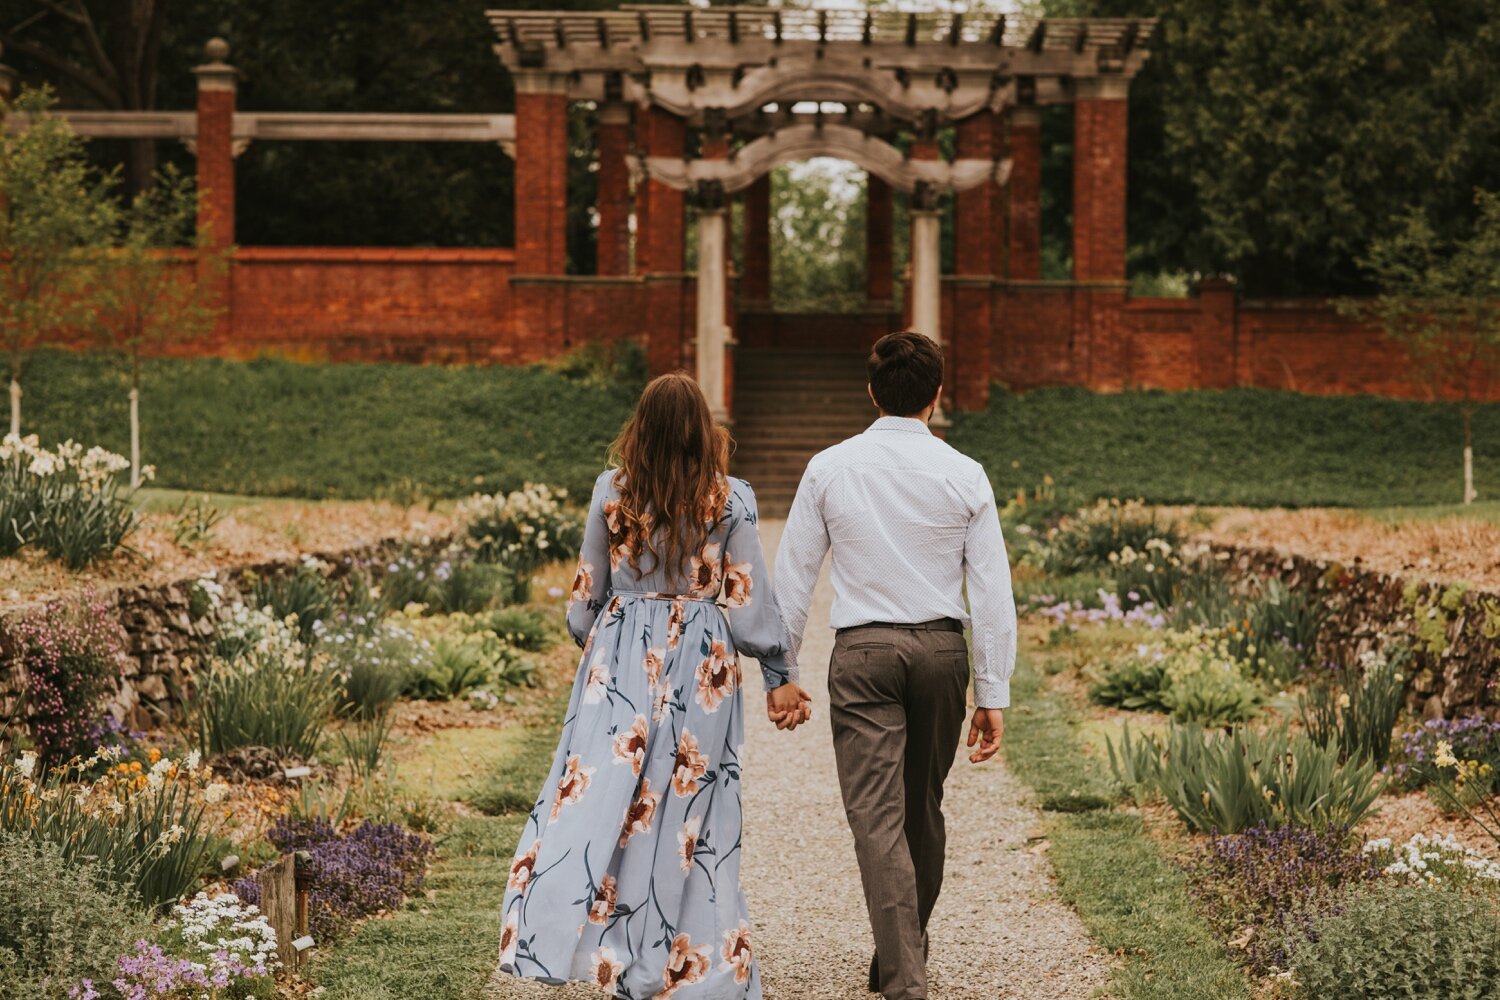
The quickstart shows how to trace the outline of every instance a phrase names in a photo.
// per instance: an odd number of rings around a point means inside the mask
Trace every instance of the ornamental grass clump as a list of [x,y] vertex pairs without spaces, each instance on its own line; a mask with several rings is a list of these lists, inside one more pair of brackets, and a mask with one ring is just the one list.
[[1488,998],[1500,996],[1500,911],[1490,896],[1465,892],[1436,892],[1424,885],[1374,884],[1341,896],[1337,905],[1312,917],[1305,931],[1287,937],[1292,995],[1309,1000],[1395,1000],[1399,998]]
[[[403,899],[421,891],[432,844],[428,838],[408,832],[397,825],[365,822],[346,833],[339,833],[332,824],[321,820],[301,820],[282,817],[266,836],[283,853],[306,851],[310,854],[312,883],[309,898],[309,923],[314,939],[324,943],[341,936],[357,919],[399,906]],[[259,902],[259,886],[252,878],[238,881],[234,891],[247,901]]]
[[305,760],[314,756],[341,697],[339,677],[320,659],[291,659],[252,653],[228,662],[215,660],[199,673],[191,704],[199,749],[209,757],[243,747],[266,747],[283,756]]
[[[1353,827],[1370,808],[1385,785],[1371,761],[1340,762],[1335,750],[1322,748],[1303,735],[1291,736],[1286,726],[1263,732],[1240,726],[1229,732],[1206,732],[1200,728],[1173,723],[1160,746],[1154,769],[1132,756],[1134,770],[1151,774],[1152,784],[1190,829],[1200,832],[1237,833],[1261,823],[1274,828],[1291,823],[1317,827],[1338,826]],[[1125,751],[1117,751],[1110,741],[1111,757],[1117,760]]]
[[51,603],[39,614],[22,620],[12,628],[26,685],[25,696],[31,740],[44,766],[60,762],[93,749],[87,742],[102,713],[105,701],[117,688],[124,660],[126,635],[106,603],[88,589],[80,599]]
[[1212,837],[1188,866],[1189,886],[1202,911],[1221,937],[1242,950],[1246,963],[1260,975],[1288,965],[1288,944],[1305,934],[1315,914],[1335,904],[1338,891],[1369,882],[1380,874],[1379,862],[1362,851],[1344,827],[1315,828],[1293,824],[1273,828],[1261,822],[1241,833]]
[[[56,844],[69,864],[90,860],[107,879],[133,890],[142,903],[153,906],[173,902],[196,885],[217,842],[207,820],[207,808],[224,797],[226,785],[211,782],[209,769],[200,766],[196,752],[176,760],[153,751],[149,768],[138,761],[119,761],[111,748],[100,748],[91,758],[48,769],[30,752],[0,762],[0,830],[38,842]],[[91,779],[86,776],[102,764],[106,769],[102,777]]]

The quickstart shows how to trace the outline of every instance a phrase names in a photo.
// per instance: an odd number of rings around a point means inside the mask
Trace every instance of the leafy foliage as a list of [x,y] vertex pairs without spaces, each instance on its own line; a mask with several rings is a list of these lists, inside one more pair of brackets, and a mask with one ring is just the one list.
[[315,755],[324,729],[340,698],[335,676],[321,666],[294,659],[250,655],[229,663],[218,662],[200,673],[192,705],[198,744],[204,754],[213,755],[242,747],[267,747],[281,754],[306,759]]
[[103,709],[104,701],[114,690],[120,675],[126,635],[105,604],[89,591],[80,600],[52,603],[38,615],[21,620],[12,630],[26,682],[25,695],[28,708],[30,736],[43,764],[56,764],[92,750],[88,743]]
[[1337,667],[1315,673],[1299,702],[1302,721],[1309,736],[1321,746],[1337,750],[1342,760],[1368,760],[1383,769],[1390,757],[1395,727],[1404,705],[1410,652],[1405,646],[1396,645],[1381,653],[1370,652],[1353,667]]
[[1500,994],[1500,917],[1492,898],[1463,892],[1435,892],[1426,886],[1379,885],[1345,896],[1334,910],[1311,920],[1310,934],[1298,936],[1289,948],[1300,996],[1322,1000],[1392,1000],[1399,997],[1479,998]]

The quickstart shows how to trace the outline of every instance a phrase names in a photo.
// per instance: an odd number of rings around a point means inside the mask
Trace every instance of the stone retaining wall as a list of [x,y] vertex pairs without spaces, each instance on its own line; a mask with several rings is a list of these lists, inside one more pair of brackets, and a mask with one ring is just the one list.
[[1320,637],[1318,653],[1323,660],[1347,663],[1380,644],[1382,637],[1404,636],[1413,644],[1415,674],[1409,693],[1409,707],[1424,718],[1451,718],[1479,713],[1500,720],[1500,698],[1495,689],[1500,675],[1500,594],[1451,585],[1421,583],[1371,570],[1359,564],[1313,559],[1272,550],[1215,545],[1214,550],[1236,576],[1278,577],[1290,586],[1311,588],[1322,596],[1331,612]]
[[[167,583],[119,587],[98,594],[127,632],[127,657],[118,691],[110,703],[110,711],[127,724],[137,729],[158,723],[180,709],[191,685],[191,672],[216,624],[209,616],[194,618],[191,597],[197,577]],[[44,610],[41,602],[0,607],[0,722],[14,716],[26,682],[8,626]],[[334,567],[333,576],[345,574],[351,566],[377,562],[383,564],[401,552],[420,546],[403,538],[391,538],[341,551],[309,555]],[[215,578],[225,591],[220,613],[228,615],[230,606],[243,598],[242,586],[247,574],[269,578],[295,570],[300,560],[281,560],[220,568]],[[439,537],[428,544],[433,551],[445,547],[452,539]]]

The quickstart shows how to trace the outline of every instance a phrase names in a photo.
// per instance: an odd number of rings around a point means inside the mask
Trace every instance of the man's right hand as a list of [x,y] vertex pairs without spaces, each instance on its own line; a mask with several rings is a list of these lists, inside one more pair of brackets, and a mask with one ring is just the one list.
[[810,695],[795,682],[789,682],[774,689],[767,694],[767,705],[768,717],[779,730],[792,730],[804,722],[810,720],[812,712]]
[[976,708],[967,740],[967,746],[971,748],[978,746],[970,756],[971,763],[977,764],[989,760],[1000,748],[1004,728],[1003,709],[994,709]]

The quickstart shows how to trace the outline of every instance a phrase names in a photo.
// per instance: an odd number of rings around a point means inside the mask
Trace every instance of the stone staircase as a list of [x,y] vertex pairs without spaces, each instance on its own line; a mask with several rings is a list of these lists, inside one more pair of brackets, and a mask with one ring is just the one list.
[[865,353],[856,351],[824,352],[738,348],[735,353],[734,434],[737,447],[730,464],[732,473],[753,485],[763,517],[785,517],[808,460],[819,451],[865,429],[877,414],[866,393]]

